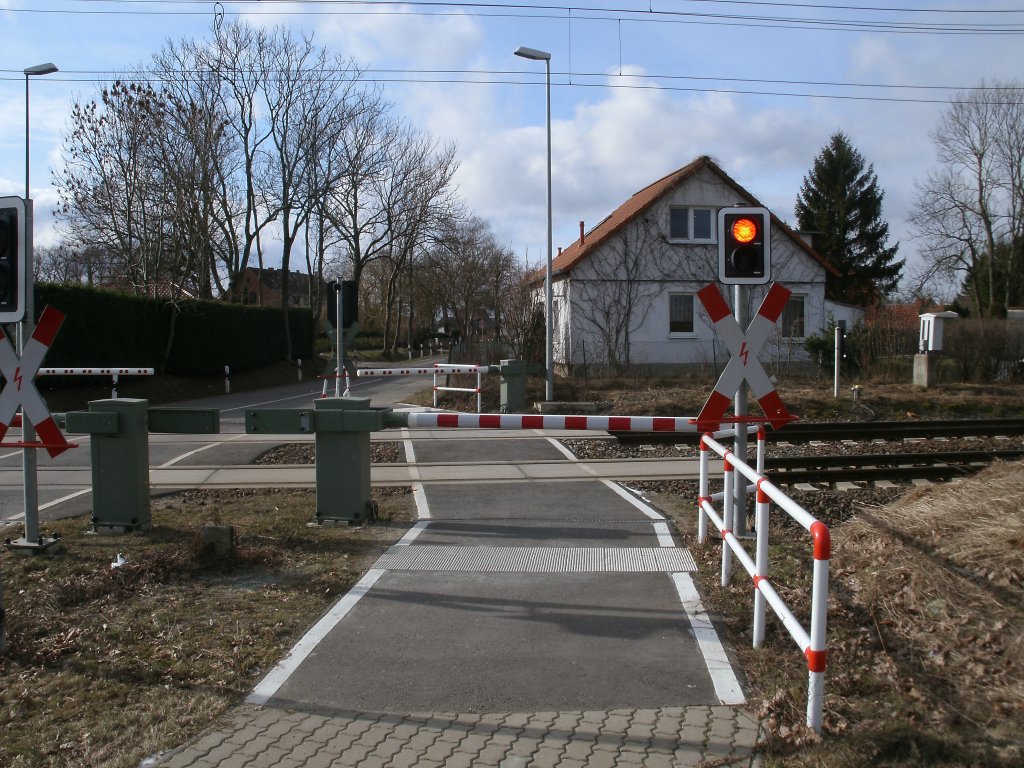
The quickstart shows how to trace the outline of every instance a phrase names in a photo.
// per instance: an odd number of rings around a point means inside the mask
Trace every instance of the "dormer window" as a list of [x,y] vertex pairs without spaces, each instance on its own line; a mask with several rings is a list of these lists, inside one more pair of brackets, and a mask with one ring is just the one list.
[[690,243],[715,243],[715,220],[714,209],[709,207],[683,207],[671,206],[669,210],[669,240],[673,242]]

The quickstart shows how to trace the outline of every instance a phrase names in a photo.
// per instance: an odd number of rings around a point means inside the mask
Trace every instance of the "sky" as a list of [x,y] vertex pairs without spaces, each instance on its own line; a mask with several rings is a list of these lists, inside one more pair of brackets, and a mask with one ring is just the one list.
[[72,103],[92,99],[103,84],[149,59],[169,41],[207,38],[214,23],[236,20],[314,33],[317,43],[365,68],[365,80],[377,83],[398,114],[442,143],[455,142],[460,166],[455,180],[469,210],[489,223],[498,240],[533,265],[546,255],[546,150],[545,65],[512,55],[521,45],[550,53],[554,245],[566,247],[578,237],[580,220],[590,229],[635,192],[699,156],[708,155],[779,217],[795,226],[794,205],[802,180],[832,135],[841,130],[874,168],[885,196],[883,212],[902,256],[914,264],[919,250],[909,223],[919,182],[938,166],[931,135],[955,93],[985,81],[1024,81],[1024,3],[1007,0],[845,0],[839,3],[688,0],[587,0],[580,9],[552,0],[441,3],[340,0],[261,2],[186,0],[0,0],[0,196],[25,194],[25,68],[52,61],[60,72],[30,79],[30,187],[36,210],[36,245],[51,245],[60,239],[52,211],[58,198],[53,184]]

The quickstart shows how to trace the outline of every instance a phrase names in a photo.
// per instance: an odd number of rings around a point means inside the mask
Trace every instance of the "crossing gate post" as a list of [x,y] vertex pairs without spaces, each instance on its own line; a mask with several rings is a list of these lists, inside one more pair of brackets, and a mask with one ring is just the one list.
[[150,408],[146,399],[123,398],[90,401],[89,410],[68,412],[65,417],[67,432],[91,435],[92,492],[93,500],[92,528],[94,532],[114,535],[147,530],[151,527],[148,436],[150,431],[160,433],[214,434],[219,432],[219,410],[213,409]]
[[327,398],[314,401],[316,508],[315,518],[318,523],[338,523],[359,524],[376,515],[371,496],[371,458],[370,454],[371,432],[383,428],[383,413],[370,409],[370,398]]
[[68,432],[92,434],[91,448],[93,509],[92,530],[97,533],[121,534],[133,531],[145,531],[152,527],[149,498],[148,401],[143,399],[122,398],[90,401],[88,411],[69,412],[66,417]]

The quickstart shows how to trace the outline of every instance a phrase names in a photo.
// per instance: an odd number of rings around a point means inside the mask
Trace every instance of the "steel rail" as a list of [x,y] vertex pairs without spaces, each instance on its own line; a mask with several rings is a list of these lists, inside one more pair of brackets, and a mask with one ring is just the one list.
[[993,451],[935,452],[889,454],[784,457],[767,458],[765,473],[778,485],[808,484],[871,483],[884,480],[905,482],[916,480],[941,481],[967,476],[983,469],[994,460],[1018,460],[1024,457],[1024,450],[1008,449]]
[[[804,443],[814,441],[869,440],[894,440],[912,438],[1017,436],[1024,435],[1024,418],[994,419],[848,422],[800,422],[792,423],[779,430],[768,430],[767,437],[770,442]],[[655,432],[623,432],[609,429],[610,434],[623,443],[660,443],[673,442],[697,445],[700,436],[680,433],[670,434]]]

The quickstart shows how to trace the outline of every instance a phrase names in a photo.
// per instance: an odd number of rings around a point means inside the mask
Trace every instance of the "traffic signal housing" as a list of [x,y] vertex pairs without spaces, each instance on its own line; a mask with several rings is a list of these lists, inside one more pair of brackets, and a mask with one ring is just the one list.
[[23,199],[16,197],[2,197],[0,201],[0,323],[19,322],[24,319],[25,309],[27,242],[26,205]]
[[332,327],[337,328],[337,298],[339,290],[341,291],[343,323],[342,328],[346,329],[351,327],[358,319],[358,298],[356,282],[351,280],[333,281],[328,283],[327,302],[327,318]]
[[766,284],[771,280],[770,257],[770,212],[764,207],[730,207],[719,210],[718,221],[719,281],[725,284]]

